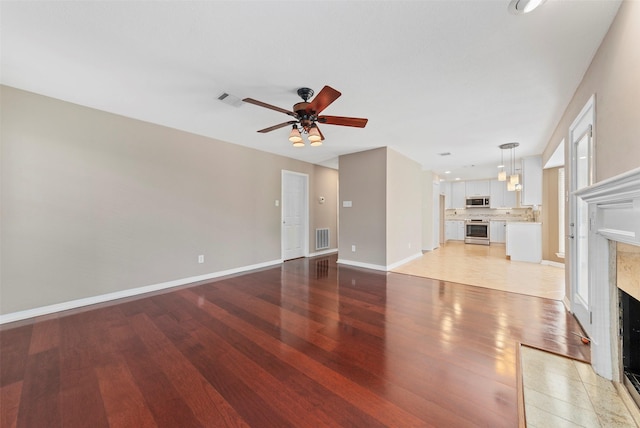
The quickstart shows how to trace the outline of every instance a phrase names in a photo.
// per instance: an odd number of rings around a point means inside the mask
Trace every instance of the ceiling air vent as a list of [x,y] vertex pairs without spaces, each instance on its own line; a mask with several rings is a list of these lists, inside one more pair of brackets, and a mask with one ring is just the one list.
[[240,107],[242,104],[242,100],[235,96],[225,92],[220,95],[216,98],[226,104],[236,107]]
[[443,153],[438,153],[438,155],[443,156],[449,156],[452,154],[449,152],[441,152]]

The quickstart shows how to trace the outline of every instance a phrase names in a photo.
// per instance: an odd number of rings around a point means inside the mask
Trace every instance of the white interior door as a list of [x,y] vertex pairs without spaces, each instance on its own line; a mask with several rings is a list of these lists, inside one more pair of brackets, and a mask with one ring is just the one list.
[[593,142],[594,104],[594,98],[592,97],[570,129],[571,137],[571,187],[572,192],[570,208],[570,222],[571,254],[570,258],[571,274],[571,296],[572,310],[587,334],[591,335],[592,313],[591,305],[592,285],[589,276],[589,264],[588,243],[589,227],[588,204],[572,193],[593,183],[594,157]]
[[306,256],[308,247],[308,175],[289,171],[282,171],[282,226],[281,230],[282,246],[282,259],[287,260]]

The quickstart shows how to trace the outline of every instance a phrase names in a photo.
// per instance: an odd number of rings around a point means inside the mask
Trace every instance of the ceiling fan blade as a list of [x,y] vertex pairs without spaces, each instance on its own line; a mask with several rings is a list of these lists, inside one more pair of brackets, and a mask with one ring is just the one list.
[[286,122],[276,125],[260,130],[259,130],[256,132],[262,133],[266,133],[283,127],[297,123],[297,121],[289,121],[287,122]]
[[284,113],[295,117],[295,113],[291,111],[275,106],[266,103],[250,98],[246,98],[242,100],[245,102],[250,103],[258,106],[270,109]]
[[321,116],[317,118],[319,123],[334,125],[347,126],[363,128],[367,125],[368,119],[364,118],[343,117],[337,116]]
[[314,98],[309,104],[306,109],[308,111],[312,111],[318,114],[322,111],[339,97],[342,96],[340,92],[328,86],[324,86],[323,88]]

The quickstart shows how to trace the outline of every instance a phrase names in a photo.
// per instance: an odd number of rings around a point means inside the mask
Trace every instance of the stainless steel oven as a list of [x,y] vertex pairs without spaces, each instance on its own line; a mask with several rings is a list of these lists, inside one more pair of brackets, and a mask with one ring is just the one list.
[[479,219],[469,219],[465,221],[465,243],[469,244],[490,245],[490,224],[488,221]]

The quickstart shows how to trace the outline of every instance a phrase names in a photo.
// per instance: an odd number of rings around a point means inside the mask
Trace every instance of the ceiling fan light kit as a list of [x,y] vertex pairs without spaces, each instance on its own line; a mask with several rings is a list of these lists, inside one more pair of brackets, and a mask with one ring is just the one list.
[[[294,124],[292,128],[292,130],[289,136],[289,141],[293,143],[297,148],[296,143],[299,143],[303,141],[301,134],[296,125]],[[304,143],[301,145],[304,146]]]
[[340,92],[328,86],[324,86],[322,90],[316,96],[310,103],[309,100],[315,93],[312,89],[304,87],[297,90],[297,93],[304,101],[296,103],[291,111],[275,106],[250,98],[243,99],[243,101],[249,103],[262,107],[281,112],[294,117],[296,119],[256,131],[262,133],[266,133],[289,125],[293,125],[289,137],[289,141],[296,147],[304,147],[304,142],[301,134],[306,134],[311,146],[321,146],[324,139],[322,132],[318,128],[317,123],[364,128],[366,126],[368,119],[360,118],[333,116],[320,116],[319,114],[339,97],[342,96]]

